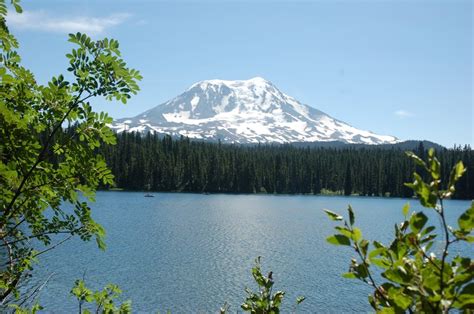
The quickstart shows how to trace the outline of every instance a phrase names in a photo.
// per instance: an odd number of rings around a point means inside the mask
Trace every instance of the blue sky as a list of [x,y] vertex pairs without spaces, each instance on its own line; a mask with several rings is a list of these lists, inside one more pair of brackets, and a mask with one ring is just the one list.
[[38,81],[44,83],[52,76],[64,73],[68,65],[64,55],[73,47],[67,41],[67,33],[78,31],[88,33],[95,38],[112,37],[120,41],[123,56],[129,65],[140,70],[144,78],[140,85],[142,91],[125,106],[100,100],[94,102],[96,109],[109,112],[115,118],[133,116],[176,96],[196,81],[208,79],[245,79],[260,76],[271,81],[284,92],[304,103],[317,108],[356,127],[405,139],[427,139],[450,147],[457,143],[474,145],[473,74],[473,5],[471,1],[265,1],[136,1],[75,1],[23,0],[25,15],[8,17],[9,25],[20,41],[24,64],[36,73]]

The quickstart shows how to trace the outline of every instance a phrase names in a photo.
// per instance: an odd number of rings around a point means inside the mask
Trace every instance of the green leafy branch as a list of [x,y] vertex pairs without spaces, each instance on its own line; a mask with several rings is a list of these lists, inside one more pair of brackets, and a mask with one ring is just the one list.
[[[252,269],[252,275],[259,288],[258,292],[254,292],[248,288],[244,289],[247,295],[245,302],[240,306],[244,311],[256,314],[273,314],[280,313],[280,309],[285,293],[284,291],[277,291],[273,294],[272,289],[274,284],[273,277],[273,272],[270,271],[267,276],[263,275],[261,269],[261,258],[260,256],[255,259],[255,265]],[[296,305],[297,305],[304,301],[305,297],[299,296],[296,301]]]
[[[461,161],[457,163],[451,172],[450,178],[446,187],[442,188],[440,163],[436,157],[434,150],[430,150],[426,162],[411,152],[407,153],[430,177],[426,183],[418,173],[413,173],[414,181],[405,185],[411,188],[419,199],[422,206],[434,209],[440,219],[443,235],[441,258],[437,257],[432,249],[437,240],[436,227],[427,225],[429,218],[422,212],[414,212],[409,216],[409,204],[405,205],[402,210],[405,220],[395,226],[395,238],[388,247],[377,241],[372,241],[372,249],[369,241],[363,238],[361,230],[355,226],[355,215],[351,206],[348,207],[348,220],[330,210],[325,210],[331,220],[342,222],[342,226],[336,226],[337,234],[328,237],[327,241],[332,244],[352,247],[357,254],[357,258],[352,258],[349,270],[343,277],[361,280],[374,288],[374,293],[369,296],[369,302],[376,311],[385,313],[414,312],[425,312],[444,313],[453,308],[468,311],[474,309],[474,263],[469,257],[457,256],[448,261],[450,245],[457,242],[474,243],[472,232],[474,225],[474,202],[458,219],[458,228],[453,228],[447,225],[443,200],[454,193],[456,183],[466,171]],[[376,269],[380,270],[380,276],[387,281],[377,284],[373,273]]]
[[[142,77],[138,71],[128,67],[120,54],[118,42],[113,39],[93,40],[85,34],[69,34],[69,41],[76,46],[67,57],[69,61],[69,80],[63,75],[54,76],[46,85],[39,85],[30,71],[22,66],[20,55],[15,50],[20,46],[6,25],[7,5],[4,0],[0,0],[0,196],[0,244],[6,251],[6,267],[0,270],[0,306],[8,303],[9,298],[16,299],[19,292],[16,288],[21,280],[27,276],[38,256],[50,250],[63,241],[53,244],[51,236],[64,233],[78,236],[85,241],[95,238],[100,249],[105,249],[105,230],[92,219],[89,203],[80,200],[80,195],[93,202],[95,191],[100,184],[112,186],[114,178],[103,157],[97,153],[97,148],[103,144],[115,144],[115,136],[109,126],[112,120],[107,114],[94,112],[90,103],[96,96],[125,103],[139,91],[138,82]],[[12,0],[11,4],[18,13],[23,12],[18,0]],[[36,239],[47,248],[36,251],[32,239]],[[65,203],[73,204],[73,209],[63,207]],[[66,125],[71,127],[66,131],[62,131]]]
[[[89,314],[93,312],[106,314],[113,313],[117,313],[124,314],[131,313],[131,301],[126,301],[117,306],[115,303],[116,299],[119,298],[122,292],[117,285],[111,284],[107,285],[103,290],[93,291],[87,288],[84,280],[76,280],[74,287],[72,288],[70,292],[78,301],[78,310],[79,314]],[[90,308],[94,304],[96,308],[92,311]],[[85,307],[89,305],[89,309]]]

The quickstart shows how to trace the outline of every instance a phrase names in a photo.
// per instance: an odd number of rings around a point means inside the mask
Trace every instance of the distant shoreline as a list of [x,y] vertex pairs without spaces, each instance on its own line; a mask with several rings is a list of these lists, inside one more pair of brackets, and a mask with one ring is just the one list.
[[[187,194],[206,195],[249,195],[247,196],[256,195],[279,196],[308,196],[340,197],[355,198],[353,197],[368,198],[372,198],[391,199],[395,199],[416,200],[416,197],[410,197],[391,196],[367,195],[353,194],[349,195],[339,194],[335,192],[333,193],[323,193],[317,194],[305,193],[264,193],[262,192],[258,193],[218,192],[208,192],[186,191],[156,191],[136,190],[120,188],[114,188],[110,189],[99,189],[96,191],[105,192],[125,192],[144,193],[142,194],[151,193],[149,194],[158,193]],[[450,198],[450,200],[474,201],[470,198]]]

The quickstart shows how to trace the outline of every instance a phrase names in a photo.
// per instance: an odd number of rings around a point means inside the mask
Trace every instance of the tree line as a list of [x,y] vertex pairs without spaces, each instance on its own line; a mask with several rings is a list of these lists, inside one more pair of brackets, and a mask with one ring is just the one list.
[[[411,180],[412,174],[417,168],[400,148],[354,147],[340,148],[295,147],[291,145],[277,145],[263,144],[251,146],[193,141],[187,138],[174,139],[168,136],[124,132],[117,135],[117,146],[101,146],[98,152],[104,156],[115,177],[116,187],[128,190],[169,191],[180,192],[221,193],[323,194],[332,193],[348,195],[353,194],[371,196],[412,197],[414,192],[403,184]],[[462,160],[468,170],[466,175],[460,180],[454,198],[467,199],[474,199],[474,152],[469,146],[441,149],[437,151],[446,183],[450,170],[457,160]],[[415,152],[422,158],[426,157],[427,151],[421,142]]]

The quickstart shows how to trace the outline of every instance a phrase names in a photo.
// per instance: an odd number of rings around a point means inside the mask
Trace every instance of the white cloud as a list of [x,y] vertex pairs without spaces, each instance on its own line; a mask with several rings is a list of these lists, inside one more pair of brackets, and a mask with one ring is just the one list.
[[402,109],[395,111],[394,114],[399,117],[401,118],[405,118],[412,117],[415,115],[413,113]]
[[96,35],[104,33],[107,29],[121,24],[131,16],[125,13],[119,13],[113,14],[103,17],[76,16],[72,17],[64,16],[61,17],[53,16],[44,11],[25,11],[21,14],[13,13],[9,13],[7,17],[7,22],[9,26],[20,29],[24,29],[36,31],[40,31],[62,33],[70,33],[81,32],[90,35]]

